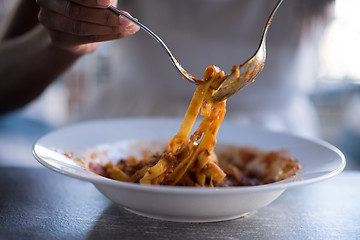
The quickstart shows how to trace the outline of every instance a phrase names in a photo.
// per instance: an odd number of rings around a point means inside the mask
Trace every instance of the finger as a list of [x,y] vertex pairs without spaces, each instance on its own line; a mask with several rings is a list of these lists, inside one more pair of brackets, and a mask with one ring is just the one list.
[[39,15],[39,22],[44,25],[47,29],[51,30],[55,30],[75,35],[83,36],[92,35],[102,35],[125,34],[130,35],[135,33],[139,28],[134,24],[126,26],[118,25],[120,26],[107,26],[86,22],[80,21],[76,21],[72,19],[63,16],[54,12],[49,11],[41,9]]
[[129,35],[125,32],[119,33],[120,34],[104,35],[98,35],[82,36],[65,33],[58,31],[54,30],[50,30],[49,33],[54,44],[63,48],[71,48],[86,44],[93,43],[101,42],[119,39],[123,38],[128,36]]
[[101,25],[109,25],[113,26],[122,25],[126,26],[132,24],[131,22],[124,17],[118,15],[108,9],[101,9],[83,6],[73,2],[62,0],[54,0],[50,1],[46,0],[38,0],[38,3],[41,7],[41,9],[50,10],[57,13],[75,20],[83,21],[100,24]]
[[115,0],[70,0],[70,1],[78,4],[81,5],[89,7],[98,8],[106,8],[110,6],[111,5],[115,6],[117,5],[117,1]]
[[59,5],[60,4],[68,5],[72,3],[76,3],[83,6],[94,8],[106,8],[110,6],[111,5],[116,5],[116,2],[118,1],[110,0],[36,0],[37,4],[41,6],[45,6],[51,4]]
[[126,26],[131,24],[131,21],[127,20],[126,19],[126,18],[118,15],[108,9],[101,9],[101,10],[94,8],[83,7],[79,5],[75,4],[70,4],[70,5],[66,11],[67,12],[63,11],[62,14],[72,19],[93,23],[110,26],[117,26],[121,25]]

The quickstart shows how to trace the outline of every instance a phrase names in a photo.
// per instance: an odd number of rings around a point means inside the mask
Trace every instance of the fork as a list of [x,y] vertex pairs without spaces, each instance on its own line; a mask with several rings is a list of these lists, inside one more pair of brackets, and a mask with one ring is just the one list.
[[[221,101],[230,97],[235,94],[241,90],[249,83],[253,81],[257,75],[261,72],[264,67],[266,56],[266,39],[268,30],[274,16],[276,12],[284,0],[279,0],[272,11],[266,22],[259,45],[253,56],[251,57],[244,63],[233,67],[237,67],[240,71],[234,71],[224,79],[222,83],[213,95],[213,101]],[[120,10],[113,6],[107,7],[114,12],[126,18],[132,22],[136,24],[155,39],[165,51],[168,55],[171,62],[178,72],[182,77],[190,82],[198,85],[200,83],[204,81],[204,80],[196,78],[189,73],[181,66],[163,40],[147,27],[126,13]]]
[[120,10],[113,6],[110,6],[107,8],[120,15],[126,18],[136,24],[155,39],[165,51],[168,55],[170,60],[176,69],[184,79],[185,79],[192,83],[197,84],[198,84],[204,81],[201,79],[196,78],[186,71],[179,63],[174,56],[170,50],[160,37],[143,24],[138,21],[124,12]]

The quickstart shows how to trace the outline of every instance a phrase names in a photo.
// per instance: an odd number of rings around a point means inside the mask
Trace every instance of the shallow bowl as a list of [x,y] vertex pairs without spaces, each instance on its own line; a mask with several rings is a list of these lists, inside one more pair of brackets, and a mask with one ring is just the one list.
[[95,185],[97,189],[112,201],[133,212],[141,215],[158,219],[183,222],[210,222],[234,219],[253,211],[266,206],[280,196],[286,189],[311,184],[331,178],[342,171],[345,166],[345,157],[335,146],[320,140],[311,140],[285,133],[270,131],[262,128],[237,125],[226,121],[221,125],[217,140],[222,145],[231,145],[242,146],[249,145],[258,147],[262,150],[274,150],[287,149],[290,155],[298,160],[302,167],[301,172],[298,177],[270,184],[246,187],[212,188],[181,187],[175,186],[153,186],[122,182],[109,179],[98,175],[88,170],[87,165],[87,160],[80,161],[66,157],[63,153],[68,151],[80,157],[93,149],[110,151],[109,158],[117,158],[122,154],[132,154],[134,149],[128,148],[129,144],[137,141],[150,142],[165,142],[176,134],[182,119],[162,118],[128,118],[130,119],[104,120],[85,122],[65,127],[50,133],[40,138],[34,145],[33,154],[40,163],[49,169],[68,176],[90,182]]

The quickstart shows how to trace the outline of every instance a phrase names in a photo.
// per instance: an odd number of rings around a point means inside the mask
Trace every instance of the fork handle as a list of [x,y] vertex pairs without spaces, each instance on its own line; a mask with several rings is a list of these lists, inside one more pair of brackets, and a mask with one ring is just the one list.
[[135,19],[124,12],[111,5],[107,8],[120,15],[126,18],[134,23],[139,26],[156,40],[167,54],[170,60],[176,69],[182,77],[192,83],[197,84],[203,80],[199,79],[198,79],[189,74],[188,72],[184,70],[175,58],[172,53],[164,42],[154,33],[147,27]]

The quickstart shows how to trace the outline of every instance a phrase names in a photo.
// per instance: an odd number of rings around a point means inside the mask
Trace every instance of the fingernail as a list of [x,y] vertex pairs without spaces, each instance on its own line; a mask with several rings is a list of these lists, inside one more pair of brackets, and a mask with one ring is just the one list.
[[129,34],[133,34],[137,32],[138,30],[139,32],[140,27],[134,24],[131,25],[131,26],[126,29]]
[[109,7],[110,3],[110,1],[108,0],[97,0],[97,4],[102,7]]
[[127,17],[120,16],[119,19],[119,24],[125,26],[127,26],[131,24],[131,21],[126,18]]

